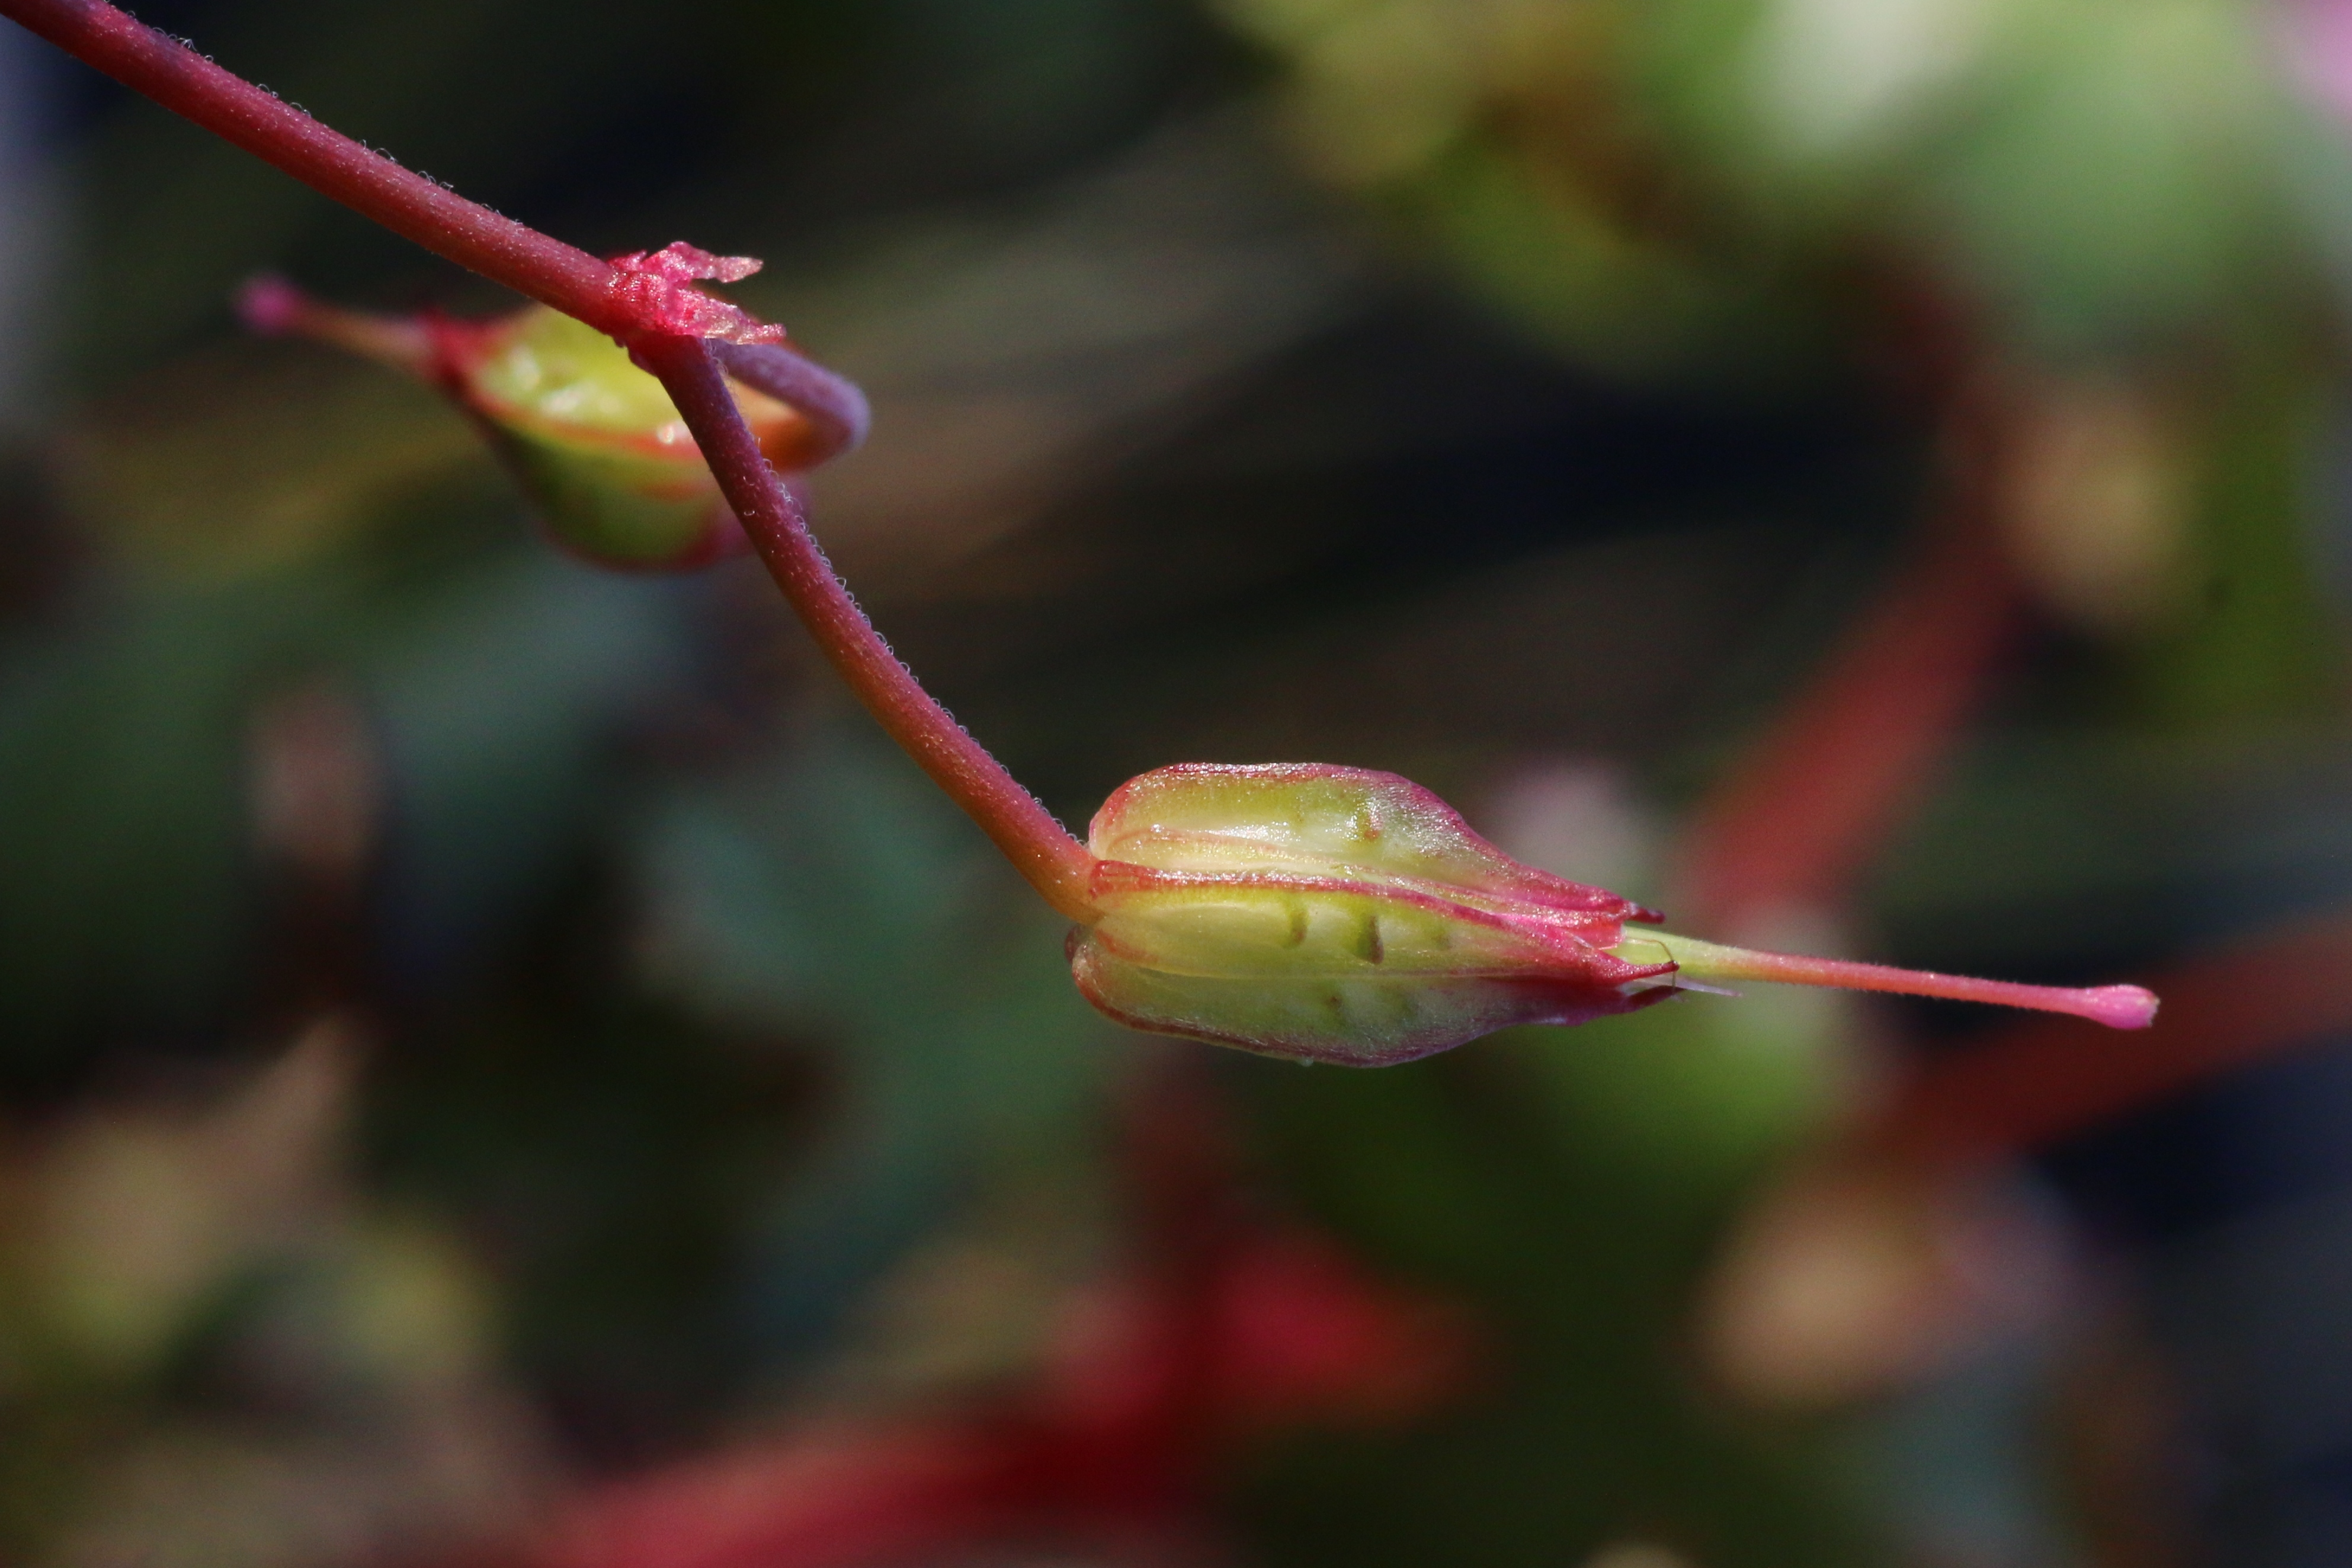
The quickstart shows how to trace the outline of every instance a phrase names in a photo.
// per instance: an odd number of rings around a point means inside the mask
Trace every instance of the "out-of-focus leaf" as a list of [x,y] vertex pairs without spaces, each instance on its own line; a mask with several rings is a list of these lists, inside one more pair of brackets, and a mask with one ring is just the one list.
[[2294,272],[2294,256],[2280,240],[2300,238],[2284,192],[2289,116],[2257,8],[2219,0],[2073,0],[2065,5],[2020,8],[1994,74],[1980,86],[1972,113],[1930,160],[1916,193],[1937,249],[1970,268],[1976,285],[2027,339],[2060,346],[2131,341],[2237,317],[2252,290],[2274,290]]
[[392,809],[383,903],[391,944],[415,980],[438,979],[455,951],[487,942],[530,901],[601,796],[592,759],[682,668],[689,620],[678,589],[599,574],[549,554],[472,490],[405,491],[377,539],[223,585],[151,585],[87,607],[66,634],[21,644],[0,676],[0,1032],[18,1071],[63,1071],[73,1051],[128,1036],[211,1037],[256,980],[262,891],[252,833],[247,754],[256,711],[268,700],[327,671],[351,685],[382,733]]
[[2061,0],[2032,6],[1981,0],[1676,0],[1455,5],[1438,0],[1299,5],[1286,0],[1229,0],[1224,8],[1286,57],[1312,160],[1329,175],[1391,199],[1529,328],[1585,361],[1621,371],[1768,362],[1798,365],[1821,350],[1814,291],[1853,257],[1915,252],[1988,308],[1999,332],[2042,350],[2185,340],[2306,298],[2341,225],[2341,205],[2315,177],[2328,134],[2287,89],[2265,8],[2234,0]]
[[534,905],[600,811],[620,805],[613,750],[627,725],[652,713],[688,676],[701,583],[607,575],[531,544],[446,580],[379,624],[367,654],[365,688],[380,719],[394,796],[383,900],[387,940],[408,979],[433,987],[466,979],[496,947],[496,934]]
[[1768,246],[1716,244],[1731,231],[1704,213],[1704,196],[1622,120],[1629,109],[1624,65],[1629,32],[1662,24],[1647,12],[1635,26],[1601,0],[1454,5],[1433,0],[1299,6],[1286,0],[1230,0],[1222,9],[1291,58],[1294,119],[1309,162],[1328,175],[1381,198],[1429,236],[1471,284],[1556,348],[1612,374],[1643,376],[1728,363],[1748,369],[1799,350],[1811,333],[1787,296],[1772,292],[1780,267]]
[[2284,350],[2237,368],[2210,427],[2203,464],[2200,530],[2193,545],[2202,570],[2202,611],[2149,649],[2141,676],[2141,702],[2159,723],[2238,726],[2283,719],[2313,719],[2336,709],[2347,687],[2342,619],[2321,592],[2309,520],[2311,476],[2330,396],[2298,353]]
[[198,1031],[221,1016],[249,961],[258,894],[243,836],[242,733],[247,710],[272,673],[296,664],[304,642],[318,637],[332,601],[279,585],[252,585],[187,597],[131,600],[100,610],[72,637],[18,653],[0,687],[0,1007],[10,1069],[39,1074],[58,1067],[68,1039],[109,1031]]
[[1540,340],[1584,364],[1617,373],[1638,374],[1708,361],[1759,361],[1797,350],[1810,335],[1806,324],[1772,308],[1769,277],[1706,266],[1701,259],[1614,224],[1573,185],[1504,148],[1471,143],[1433,167],[1425,179],[1395,193],[1395,204],[1436,237],[1467,281]]
[[735,1022],[830,1038],[841,1061],[840,1119],[798,1180],[779,1196],[767,1225],[753,1312],[773,1356],[803,1354],[863,1285],[897,1257],[987,1160],[1070,1135],[1117,1055],[1113,1034],[1071,990],[1062,956],[1063,922],[1042,906],[908,764],[856,722],[824,724],[790,751],[712,790],[673,798],[653,821],[645,853],[653,895],[650,954],[656,971],[688,1004]]
[[1275,1540],[1346,1541],[1351,1561],[1378,1563],[1569,1562],[1656,1519],[1671,1519],[1699,1561],[1727,1567],[1871,1563],[1871,1521],[1817,1469],[1822,1455],[1797,1433],[1730,1431],[1693,1394],[1675,1354],[1683,1306],[1720,1222],[1759,1169],[1816,1123],[1835,1080],[1818,1020],[1792,1016],[1780,1037],[1743,1001],[1697,997],[1574,1031],[1518,1030],[1474,1051],[1376,1073],[1298,1073],[1269,1062],[1235,1065],[1263,1110],[1287,1167],[1319,1211],[1382,1260],[1473,1293],[1505,1327],[1500,1385],[1483,1409],[1390,1445],[1330,1446],[1289,1458],[1252,1506]]

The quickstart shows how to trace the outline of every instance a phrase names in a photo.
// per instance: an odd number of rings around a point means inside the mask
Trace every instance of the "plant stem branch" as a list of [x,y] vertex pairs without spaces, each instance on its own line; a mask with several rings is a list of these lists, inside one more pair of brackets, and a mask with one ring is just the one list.
[[854,450],[865,441],[871,423],[871,411],[863,392],[851,382],[786,346],[773,343],[738,343],[716,338],[708,340],[723,371],[736,381],[782,402],[799,413],[811,427],[815,444],[801,458],[812,468]]
[[611,265],[457,194],[341,133],[101,0],[0,0],[0,13],[95,68],[426,249],[599,329],[620,336],[636,322],[615,291],[620,276]]
[[[767,464],[727,389],[710,344],[664,321],[620,268],[467,200],[362,145],[100,0],[0,0],[0,13],[85,62],[423,247],[621,340],[665,384],[776,582],[839,673],[882,725],[1058,911],[1080,920],[1090,916],[1087,888],[1092,857],[1006,770],[919,686],[860,611],[811,536],[799,501]],[[766,386],[811,417],[830,453],[852,446],[864,435],[868,411],[856,388],[781,347],[728,345],[730,361],[751,384]]]
[[926,692],[884,642],[832,569],[808,528],[800,501],[766,463],[738,410],[709,345],[702,340],[669,337],[639,341],[637,357],[664,384],[772,575],[841,676],[881,724],[944,791],[971,815],[1027,880],[1061,913],[1079,921],[1092,918],[1087,886],[1093,861],[1084,847]]

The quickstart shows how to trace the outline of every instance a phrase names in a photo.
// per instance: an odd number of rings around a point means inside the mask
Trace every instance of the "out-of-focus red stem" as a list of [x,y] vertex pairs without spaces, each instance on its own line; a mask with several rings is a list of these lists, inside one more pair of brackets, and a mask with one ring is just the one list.
[[1983,384],[1949,398],[1941,504],[1916,556],[1790,705],[1713,791],[1686,835],[1680,889],[1668,904],[1680,925],[1738,934],[1775,908],[1835,906],[1913,805],[1958,728],[1982,695],[2018,618],[2018,595],[2000,554],[1992,512],[2002,455],[1997,389]]
[[945,1419],[841,1428],[815,1439],[750,1448],[609,1486],[573,1503],[537,1541],[506,1543],[449,1561],[449,1568],[851,1568],[949,1553],[957,1546],[1019,1525],[1024,1514],[1017,1477],[1036,1442],[1030,1432],[985,1421]]
[[1904,1084],[1876,1124],[1875,1135],[1924,1153],[1963,1157],[1987,1156],[2047,1145],[2238,1066],[2352,1030],[2352,916],[2341,914],[2281,928],[2150,978],[2165,1007],[2150,1030],[2122,1036],[2057,1019],[2036,1019],[2002,1030],[1986,1042],[1930,1063]]
[[707,344],[699,339],[670,338],[640,341],[636,354],[666,386],[733,508],[774,579],[837,671],[886,729],[944,790],[981,825],[999,849],[1056,909],[1076,920],[1092,918],[1086,888],[1093,858],[912,676],[866,618],[811,535],[799,501],[765,462]]
[[1210,1480],[1225,1458],[1258,1433],[1295,1423],[1387,1425],[1429,1410],[1462,1387],[1475,1350],[1466,1323],[1449,1304],[1374,1281],[1327,1240],[1255,1212],[1223,1108],[1198,1067],[1188,1060],[1157,1065],[1128,1097],[1124,1139],[1143,1249],[1134,1264],[1069,1301],[1029,1382],[957,1407],[897,1416],[818,1419],[796,1433],[600,1486],[562,1505],[537,1532],[466,1557],[428,1559],[438,1568],[865,1568],[971,1558],[990,1546],[1046,1548],[1089,1561],[1206,1563],[1229,1555],[1202,1536]]
[[633,319],[615,299],[616,271],[608,263],[472,202],[335,131],[101,0],[0,0],[0,13],[100,71],[426,249],[602,329],[620,333]]

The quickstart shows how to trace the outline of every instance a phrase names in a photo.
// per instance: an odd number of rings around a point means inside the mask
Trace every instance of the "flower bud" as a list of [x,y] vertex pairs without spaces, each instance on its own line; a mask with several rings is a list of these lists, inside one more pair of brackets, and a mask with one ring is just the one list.
[[[747,542],[666,390],[609,337],[559,312],[535,306],[502,320],[481,324],[434,323],[437,378],[476,421],[532,501],[539,517],[558,543],[602,565],[654,570],[694,567],[744,549]],[[793,470],[806,421],[780,402],[738,385],[737,402],[772,464]]]
[[1129,1026],[1308,1061],[1373,1067],[1416,1059],[1515,1024],[1577,1022],[1640,1007],[1667,996],[1673,963],[1633,964],[1610,955],[1625,922],[1656,918],[1620,897],[1524,866],[1488,844],[1435,795],[1393,774],[1319,765],[1181,765],[1142,775],[1108,799],[1091,824],[1093,923],[1073,932],[1069,952],[1078,988],[1101,1010]]
[[[436,384],[469,415],[524,490],[547,533],[564,548],[599,565],[655,571],[697,567],[749,547],[667,392],[611,338],[557,311],[536,306],[486,322],[378,317],[323,306],[280,280],[266,277],[248,285],[239,301],[246,321],[260,331],[309,336],[395,366]],[[841,435],[793,406],[739,382],[730,382],[739,406],[769,461],[784,473],[802,472],[842,450]],[[675,281],[642,268],[623,277],[680,288]],[[795,361],[791,351],[759,339],[759,350]]]
[[1397,775],[1320,765],[1180,765],[1142,775],[1113,794],[1090,824],[1089,922],[1073,931],[1067,948],[1079,990],[1102,1011],[1129,1026],[1305,1061],[1374,1067],[1417,1059],[1512,1025],[1579,1023],[1661,1001],[1692,977],[1807,984],[1948,998],[2071,1013],[2117,1028],[2146,1028],[2157,999],[2137,986],[2073,988],[2021,985],[1727,947],[1656,931],[1628,936],[1623,926],[1661,917],[1614,894],[1525,866],[1487,843],[1438,798]]

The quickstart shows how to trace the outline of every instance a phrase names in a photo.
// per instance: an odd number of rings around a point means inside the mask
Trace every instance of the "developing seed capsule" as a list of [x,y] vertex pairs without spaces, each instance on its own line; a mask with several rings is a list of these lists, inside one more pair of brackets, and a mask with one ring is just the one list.
[[[249,284],[240,301],[247,321],[264,332],[298,332],[394,365],[436,384],[468,414],[528,496],[547,533],[567,549],[600,565],[639,570],[688,570],[747,548],[747,542],[667,392],[611,338],[559,312],[535,306],[487,322],[372,316],[320,304],[276,278]],[[783,473],[804,472],[855,444],[864,433],[865,405],[855,388],[794,354],[771,328],[764,336],[720,344],[738,405],[769,462]],[[694,276],[734,277],[757,264],[695,253],[681,262],[673,248],[619,260],[623,278],[712,308],[732,308],[681,287]]]
[[2156,998],[2135,986],[2074,989],[2003,984],[1838,961],[1754,953],[1624,926],[1660,918],[1621,897],[1523,865],[1486,841],[1436,796],[1393,774],[1317,765],[1181,765],[1141,775],[1113,794],[1090,824],[1092,920],[1073,931],[1067,946],[1077,987],[1102,1011],[1130,1026],[1306,1061],[1378,1067],[1435,1053],[1514,1024],[1573,1024],[1652,1004],[1672,995],[1678,976],[1780,981],[1950,997],[2070,1012],[2116,1027],[2145,1027]]
[[1435,795],[1395,775],[1319,765],[1179,766],[1150,772],[1119,789],[1090,825],[1096,921],[1073,932],[1069,952],[1077,986],[1098,1009],[1129,1025],[1307,1061],[1376,1066],[1413,1060],[1517,1023],[1574,1023],[1641,1007],[1668,995],[1672,962],[1630,963],[1611,955],[1626,922],[1655,918],[1622,898],[1524,866],[1488,844]]
[[[434,323],[437,380],[472,416],[525,491],[551,535],[564,547],[600,564],[644,570],[692,568],[746,548],[742,533],[666,391],[608,336],[557,312],[535,306],[502,321],[480,324]],[[773,398],[737,385],[736,401],[771,462],[788,471],[795,467],[807,421]]]

